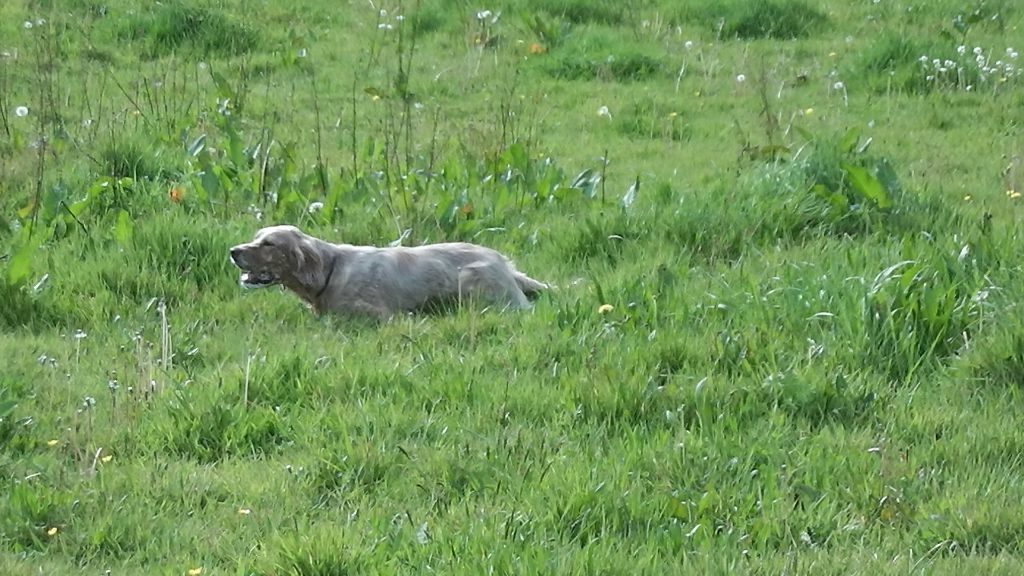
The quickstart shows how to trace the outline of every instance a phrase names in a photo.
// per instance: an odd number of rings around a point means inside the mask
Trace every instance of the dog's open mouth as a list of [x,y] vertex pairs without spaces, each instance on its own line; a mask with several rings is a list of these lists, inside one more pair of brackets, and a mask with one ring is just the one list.
[[241,270],[240,285],[245,288],[260,288],[269,286],[278,283],[278,279],[270,271],[257,271],[249,270],[242,260],[233,254],[230,257],[230,261]]
[[277,278],[269,272],[243,271],[240,277],[240,283],[242,287],[251,289],[254,288],[260,288],[270,286],[277,283]]

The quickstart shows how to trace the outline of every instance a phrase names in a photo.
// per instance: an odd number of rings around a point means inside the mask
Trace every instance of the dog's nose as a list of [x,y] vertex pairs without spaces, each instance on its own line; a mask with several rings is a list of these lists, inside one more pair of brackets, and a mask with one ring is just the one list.
[[237,260],[241,253],[241,247],[237,246],[231,248],[229,252],[230,256],[233,261],[237,261]]

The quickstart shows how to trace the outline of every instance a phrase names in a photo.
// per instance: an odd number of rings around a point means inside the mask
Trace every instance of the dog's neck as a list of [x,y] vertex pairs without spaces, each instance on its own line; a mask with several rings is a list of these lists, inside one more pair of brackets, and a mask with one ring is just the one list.
[[330,285],[336,268],[336,256],[333,255],[328,265],[329,269],[323,284],[314,296],[314,301],[318,302]]

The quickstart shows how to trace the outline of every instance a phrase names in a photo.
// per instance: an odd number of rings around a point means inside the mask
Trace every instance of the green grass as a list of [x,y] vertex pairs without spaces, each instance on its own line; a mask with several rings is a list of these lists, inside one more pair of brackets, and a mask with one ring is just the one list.
[[[338,5],[322,1],[213,0],[161,3],[17,0],[0,5],[0,529],[0,573],[295,574],[737,574],[1018,574],[1024,566],[1023,322],[1019,314],[1024,105],[1019,10],[1010,2],[915,1],[613,2],[506,0],[487,6],[452,0]],[[241,291],[226,250],[269,223],[292,223],[329,240],[376,244],[471,240],[503,250],[528,274],[559,286],[523,315],[461,309],[374,322],[315,317],[283,290]]]

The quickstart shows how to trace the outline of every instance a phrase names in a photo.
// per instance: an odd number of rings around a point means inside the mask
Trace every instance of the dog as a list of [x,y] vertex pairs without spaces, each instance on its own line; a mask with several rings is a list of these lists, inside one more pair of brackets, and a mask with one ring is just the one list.
[[551,287],[520,272],[505,256],[493,249],[470,243],[442,243],[411,247],[382,247],[335,244],[310,236],[293,226],[281,225],[259,229],[251,242],[232,247],[229,252],[231,262],[241,270],[240,283],[245,289],[280,285],[296,294],[318,314],[329,313],[368,316],[385,321],[397,314],[424,310],[440,305],[458,304],[468,300],[477,300],[502,309],[527,309],[531,307],[530,300]]

